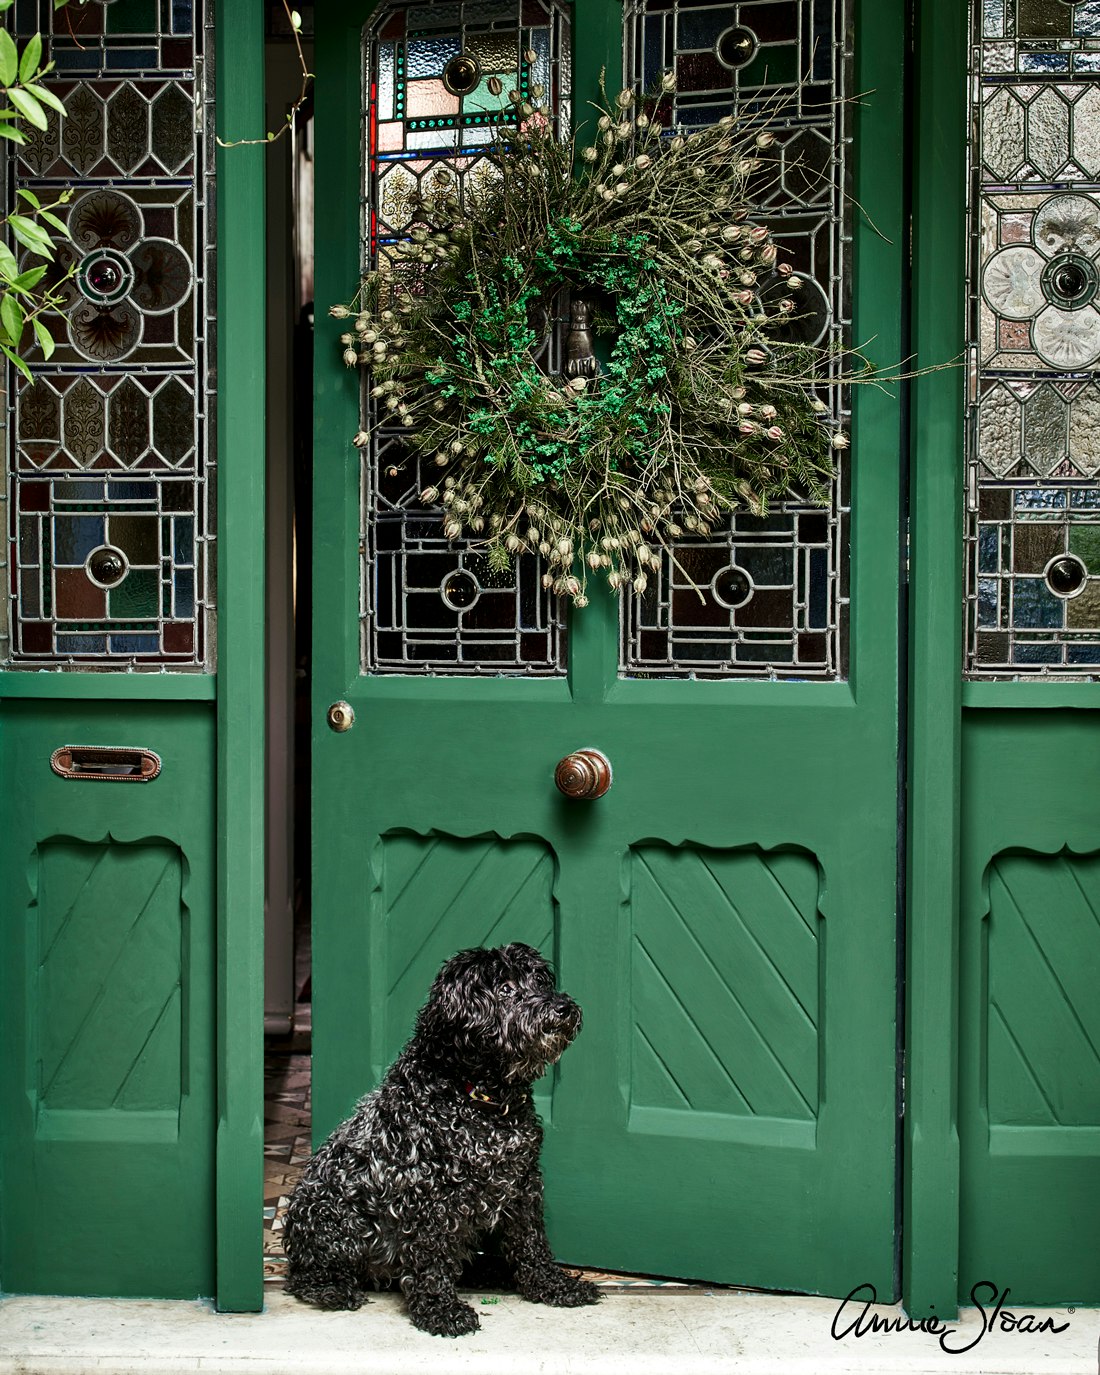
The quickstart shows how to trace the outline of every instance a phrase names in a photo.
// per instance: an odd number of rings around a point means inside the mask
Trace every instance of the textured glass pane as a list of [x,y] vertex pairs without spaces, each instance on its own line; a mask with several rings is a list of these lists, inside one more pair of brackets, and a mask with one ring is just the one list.
[[[845,147],[850,54],[848,5],[795,0],[756,5],[699,3],[695,0],[634,0],[627,6],[626,49],[631,80],[651,88],[664,71],[675,70],[678,83],[672,119],[680,127],[709,124],[736,108],[751,109],[761,95],[783,99],[783,112],[766,126],[776,137],[751,193],[785,260],[804,279],[807,308],[799,327],[805,343],[844,342],[849,318]],[[707,543],[678,541],[675,561],[666,555],[642,597],[628,591],[623,598],[621,667],[630,676],[742,677],[751,676],[839,678],[846,673],[848,614],[848,474],[841,466],[828,510],[791,501],[762,520],[740,512]],[[843,416],[847,401],[838,385],[828,391],[835,415]]]
[[[394,270],[397,246],[412,224],[417,197],[458,195],[469,180],[492,174],[479,151],[507,115],[508,91],[540,82],[546,90],[548,108],[562,129],[568,129],[570,69],[567,9],[556,1],[467,2],[426,7],[384,3],[373,16],[365,45],[366,85],[378,93],[366,111],[366,245],[368,265]],[[554,675],[564,671],[564,629],[557,599],[542,587],[540,562],[527,556],[503,572],[492,572],[479,549],[445,539],[439,508],[425,508],[417,495],[430,481],[404,447],[403,433],[377,426],[369,397],[363,401],[374,436],[364,455],[362,490],[362,660],[365,670],[378,673],[509,674]],[[474,74],[467,87],[455,79],[453,63],[461,54]],[[495,75],[504,91],[494,95],[487,84]],[[520,60],[528,48],[536,54],[533,65]]]
[[9,198],[22,186],[49,202],[66,186],[74,196],[59,212],[71,231],[51,272],[62,297],[61,309],[46,320],[58,345],[48,364],[32,353],[35,386],[10,375],[11,420],[5,493],[14,514],[6,662],[13,667],[211,668],[214,656],[207,621],[213,597],[205,575],[214,522],[207,514],[208,413],[212,387],[213,227],[201,129],[213,127],[209,103],[196,120],[196,72],[202,67],[207,18],[195,24],[188,0],[116,0],[112,3],[24,10],[26,23],[46,26],[46,58],[57,64],[48,81],[67,106],[67,119],[50,118],[9,160]]
[[[977,139],[970,218],[970,362],[972,378],[967,433],[967,674],[1086,676],[1100,668],[1100,574],[1095,555],[1100,509],[1100,392],[1094,378],[1100,359],[1100,203],[1095,184],[1100,174],[1100,90],[1092,79],[1072,80],[1094,69],[1097,53],[1086,47],[1100,26],[1100,4],[1046,0],[972,0],[976,64],[972,89]],[[979,37],[1005,40],[978,44]]]

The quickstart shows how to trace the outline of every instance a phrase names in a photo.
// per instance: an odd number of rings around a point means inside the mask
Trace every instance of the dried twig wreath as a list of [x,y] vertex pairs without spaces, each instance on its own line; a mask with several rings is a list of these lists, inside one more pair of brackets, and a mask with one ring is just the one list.
[[802,281],[779,257],[769,229],[754,221],[746,190],[774,136],[759,123],[730,116],[701,131],[670,136],[658,118],[658,103],[674,89],[669,76],[640,104],[628,89],[600,109],[591,145],[559,141],[539,105],[513,94],[512,126],[488,151],[492,174],[419,197],[397,268],[367,275],[354,306],[335,306],[331,314],[354,322],[343,336],[346,363],[369,368],[376,414],[408,429],[409,446],[440,471],[421,498],[443,507],[446,536],[483,541],[492,566],[507,567],[518,552],[535,551],[546,561],[545,584],[583,607],[588,571],[604,570],[611,586],[645,589],[648,565],[685,530],[703,536],[737,507],[761,512],[778,499],[825,499],[833,470],[832,449],[848,445],[822,397],[831,352],[796,341]]

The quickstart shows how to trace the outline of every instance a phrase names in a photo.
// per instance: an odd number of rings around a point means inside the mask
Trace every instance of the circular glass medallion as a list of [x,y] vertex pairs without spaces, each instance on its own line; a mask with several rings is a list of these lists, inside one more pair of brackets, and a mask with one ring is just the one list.
[[1077,253],[1064,253],[1051,260],[1044,268],[1041,279],[1041,287],[1044,295],[1049,302],[1065,310],[1077,310],[1091,303],[1100,288],[1100,276],[1094,263],[1089,259]]
[[1022,320],[1031,318],[1045,304],[1039,281],[1044,265],[1042,256],[1032,247],[1025,245],[1015,245],[998,251],[990,257],[984,269],[982,279],[983,292],[988,303],[997,313],[1009,319]]
[[109,545],[104,545],[92,551],[86,562],[86,569],[91,580],[100,587],[109,588],[116,586],[124,579],[129,570],[128,562],[121,550]]
[[1044,578],[1049,589],[1054,595],[1067,600],[1077,595],[1084,589],[1087,579],[1087,570],[1082,560],[1075,555],[1066,553],[1057,555],[1049,561],[1044,571]]
[[1050,305],[1040,312],[1031,329],[1033,345],[1043,360],[1055,368],[1063,371],[1090,366],[1100,358],[1100,315],[1095,308],[1069,312]]
[[[773,326],[782,330],[782,341],[813,346],[819,344],[828,330],[831,318],[829,301],[820,285],[813,279],[802,274],[794,274],[801,285],[795,290],[790,289],[789,279],[775,271],[759,289],[760,300],[773,312]],[[788,314],[775,313],[780,300],[790,300],[795,308]]]
[[735,565],[719,570],[712,580],[710,586],[713,597],[722,606],[730,610],[734,610],[748,602],[753,595],[755,589],[750,576],[741,568]]
[[111,306],[121,301],[129,294],[134,282],[134,270],[128,258],[116,250],[101,246],[84,257],[77,270],[77,285],[82,295],[89,301],[98,306]]
[[111,308],[97,306],[88,301],[81,301],[69,314],[68,330],[71,342],[86,357],[99,362],[114,362],[126,357],[139,343],[141,335],[141,316],[129,301],[124,301]]
[[1100,246],[1100,206],[1090,198],[1074,194],[1061,194],[1052,197],[1043,203],[1036,215],[1033,230],[1034,243],[1045,256],[1052,257],[1060,253],[1073,251],[1093,257]]
[[451,94],[462,96],[470,94],[477,86],[481,77],[481,68],[477,58],[468,53],[461,53],[449,60],[443,70],[442,78],[444,86]]
[[104,245],[120,250],[127,250],[140,238],[142,230],[142,217],[137,205],[128,197],[112,188],[104,188],[87,193],[74,204],[69,220],[74,243],[86,253]]
[[478,600],[481,590],[480,584],[472,574],[464,569],[459,569],[447,575],[440,586],[440,594],[445,604],[452,610],[461,611],[471,608]]
[[742,26],[733,26],[720,34],[715,44],[715,54],[719,62],[728,69],[735,70],[745,66],[755,55],[759,46],[757,37],[751,30]]
[[190,261],[179,247],[168,241],[155,239],[144,241],[131,255],[135,277],[133,299],[141,310],[151,313],[161,313],[177,307],[190,291],[192,276]]

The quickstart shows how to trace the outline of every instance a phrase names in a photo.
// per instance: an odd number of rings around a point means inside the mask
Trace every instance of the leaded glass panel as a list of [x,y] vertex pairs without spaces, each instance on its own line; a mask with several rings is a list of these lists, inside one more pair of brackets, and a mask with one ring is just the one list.
[[[507,118],[508,92],[543,86],[549,115],[565,131],[569,127],[570,56],[567,8],[556,0],[461,0],[457,3],[381,6],[364,35],[365,157],[363,264],[396,275],[402,270],[396,249],[416,223],[417,196],[460,196],[470,179],[490,175],[483,151]],[[433,481],[404,443],[407,431],[382,423],[370,396],[364,392],[364,424],[373,437],[363,452],[362,484],[361,587],[362,665],[370,673],[405,673],[558,675],[564,672],[564,629],[559,599],[542,587],[540,562],[532,555],[517,558],[509,571],[493,572],[476,545],[446,540],[439,507],[425,508],[418,493]]]
[[1100,395],[1095,379],[1100,358],[1100,84],[1100,6],[1093,0],[988,0],[972,7],[972,29],[969,268],[969,381],[967,411],[967,615],[966,672],[971,677],[1100,675]]
[[53,9],[51,0],[15,0],[16,31],[24,37],[40,30],[56,69],[48,81],[69,112],[63,121],[55,115],[9,158],[8,195],[26,187],[48,204],[67,185],[75,192],[63,214],[74,237],[59,250],[54,282],[71,268],[59,313],[46,317],[58,347],[47,365],[37,350],[29,356],[34,385],[8,369],[8,599],[11,629],[2,656],[12,667],[206,669],[213,667],[213,188],[211,73],[207,56],[212,18],[188,0],[119,0]]
[[[627,0],[624,69],[640,90],[652,89],[666,70],[674,73],[678,84],[667,118],[671,129],[711,124],[732,110],[757,119],[778,137],[762,155],[751,193],[758,218],[770,227],[782,253],[804,282],[806,308],[797,326],[806,342],[845,344],[849,319],[849,215],[846,197],[851,53],[851,5],[843,0],[748,0],[718,4],[687,0]],[[849,474],[842,454],[828,508],[787,501],[762,517],[737,512],[723,532],[704,540],[677,540],[674,559],[666,552],[643,594],[623,593],[621,629],[621,671],[628,676],[841,678],[847,667]],[[836,365],[825,398],[838,422],[847,418],[847,400]]]

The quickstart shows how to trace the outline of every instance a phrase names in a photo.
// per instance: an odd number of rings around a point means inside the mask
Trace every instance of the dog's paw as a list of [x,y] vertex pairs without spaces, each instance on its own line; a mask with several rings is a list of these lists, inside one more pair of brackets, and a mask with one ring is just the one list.
[[341,1278],[314,1278],[306,1277],[292,1280],[287,1287],[287,1291],[303,1301],[326,1311],[357,1311],[367,1300],[361,1289],[352,1281]]
[[530,1301],[557,1307],[576,1307],[594,1304],[600,1301],[601,1295],[596,1285],[560,1268],[555,1267],[532,1278],[520,1288],[522,1295]]
[[410,1316],[415,1326],[421,1330],[433,1335],[451,1337],[459,1337],[477,1331],[480,1327],[480,1318],[472,1306],[457,1300],[447,1305],[410,1305]]

